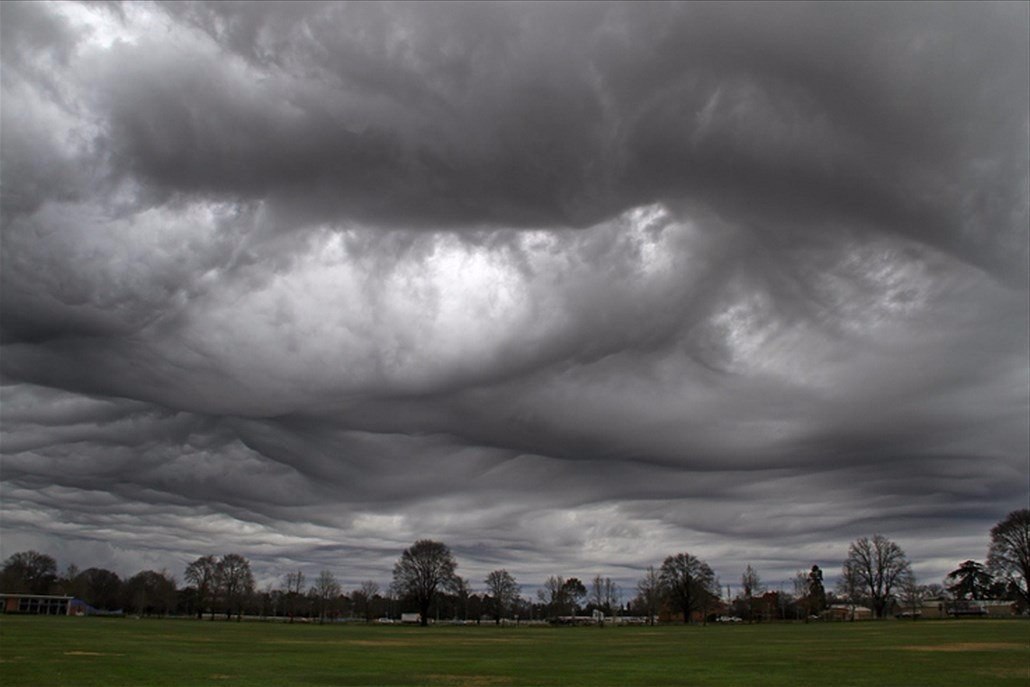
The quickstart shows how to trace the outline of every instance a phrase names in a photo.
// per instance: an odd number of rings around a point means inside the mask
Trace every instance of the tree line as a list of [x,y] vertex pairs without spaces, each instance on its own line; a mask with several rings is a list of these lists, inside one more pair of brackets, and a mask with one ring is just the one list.
[[747,621],[812,617],[835,603],[850,607],[867,606],[877,618],[906,609],[916,610],[924,600],[949,598],[958,601],[1010,599],[1025,613],[1030,609],[1030,509],[1015,510],[991,529],[987,562],[963,561],[938,584],[919,584],[901,547],[880,533],[851,542],[835,588],[827,589],[818,564],[795,575],[791,591],[766,589],[757,570],[749,564],[740,576],[737,595],[722,594],[722,585],[707,562],[685,551],[670,555],[658,566],[648,566],[632,590],[624,590],[610,578],[598,575],[585,583],[577,577],[550,576],[539,586],[535,599],[525,598],[515,577],[505,569],[492,570],[484,579],[481,591],[474,591],[472,581],[457,574],[457,561],[447,544],[424,538],[403,551],[394,567],[392,582],[386,590],[370,579],[347,593],[332,572],[324,569],[310,583],[301,570],[286,572],[278,583],[257,590],[249,561],[239,554],[201,556],[185,567],[182,588],[168,571],[144,570],[124,580],[110,570],[95,567],[80,571],[74,564],[59,574],[53,557],[33,551],[19,552],[6,559],[0,572],[0,591],[7,593],[60,594],[78,597],[98,609],[145,615],[175,614],[240,620],[245,614],[314,620],[396,618],[401,612],[417,612],[422,625],[434,617],[465,620],[548,619],[554,622],[574,622],[581,612],[601,618],[627,614],[653,623],[658,616],[704,622],[718,611]]

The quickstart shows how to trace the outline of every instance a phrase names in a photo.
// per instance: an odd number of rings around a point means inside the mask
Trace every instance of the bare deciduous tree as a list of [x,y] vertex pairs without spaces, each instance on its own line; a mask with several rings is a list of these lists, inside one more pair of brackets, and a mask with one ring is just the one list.
[[877,618],[883,617],[895,590],[900,588],[911,574],[910,564],[903,551],[897,544],[877,533],[873,538],[863,537],[850,544],[844,574],[854,576],[854,582],[867,597]]
[[792,581],[793,583],[795,606],[798,610],[798,614],[803,613],[806,618],[809,614],[810,600],[808,597],[808,575],[803,569],[796,572]]
[[653,566],[649,566],[643,577],[637,582],[638,602],[645,610],[648,616],[648,620],[649,624],[654,625],[655,619],[659,612],[663,593],[662,583],[659,573]]
[[313,595],[318,605],[319,617],[319,622],[324,623],[331,602],[341,595],[341,590],[340,585],[331,571],[327,570],[322,570],[316,579],[312,589]]
[[493,599],[495,614],[495,621],[498,625],[502,617],[506,616],[518,598],[520,591],[520,587],[513,576],[502,568],[489,573],[485,580],[487,590]]
[[553,617],[561,614],[564,605],[563,596],[565,581],[561,576],[549,576],[537,593],[538,599],[548,607],[549,614]]
[[748,618],[748,622],[752,622],[755,611],[755,596],[760,594],[764,591],[758,571],[749,564],[742,575],[741,580],[743,598],[746,606]]
[[197,600],[197,620],[201,619],[205,608],[210,608],[211,620],[214,620],[214,596],[217,590],[218,562],[214,556],[209,555],[200,557],[187,566],[184,577],[191,584],[196,588]]
[[587,591],[585,585],[576,577],[566,579],[562,587],[562,598],[563,602],[567,607],[570,615],[575,616],[580,604],[587,595]]
[[305,577],[302,571],[298,569],[297,571],[288,573],[284,576],[284,591],[285,609],[291,624],[297,613],[305,582]]
[[616,583],[609,577],[604,577],[597,575],[592,581],[590,593],[590,600],[593,605],[604,613],[609,616],[613,616],[619,603],[619,596],[620,592]]
[[862,600],[862,596],[863,592],[861,582],[857,573],[856,568],[852,561],[846,560],[842,566],[841,576],[837,585],[837,592],[846,601],[849,608],[849,614],[851,622],[855,620],[855,613],[856,607]]
[[666,558],[660,569],[660,577],[665,595],[671,605],[681,612],[685,623],[689,623],[691,612],[703,610],[707,605],[709,598],[717,595],[715,575],[707,563],[688,553],[680,553]]
[[1024,608],[1030,607],[1030,509],[1015,510],[990,530],[990,543],[988,559],[988,567],[995,576],[1005,580],[1020,597]]
[[925,587],[919,585],[913,573],[909,574],[901,581],[899,590],[901,603],[905,609],[905,613],[915,620],[921,615],[922,604],[926,595],[926,591]]
[[403,552],[393,570],[393,585],[398,594],[411,597],[418,604],[421,626],[427,626],[430,606],[440,590],[454,588],[456,576],[455,572],[457,565],[449,548],[444,544],[430,540],[419,540]]
[[366,621],[372,621],[374,616],[374,599],[380,592],[380,587],[376,582],[369,580],[361,583],[358,589],[354,591],[351,595],[356,612],[364,617]]
[[[454,592],[457,598],[458,605],[461,610],[461,618],[463,621],[468,620],[470,603],[472,596],[472,587],[469,579],[458,576],[455,581]],[[477,617],[477,624],[479,619]]]
[[217,575],[218,585],[224,604],[227,620],[235,612],[239,621],[242,617],[242,607],[249,596],[254,592],[254,581],[249,562],[246,558],[238,554],[226,554],[217,563]]

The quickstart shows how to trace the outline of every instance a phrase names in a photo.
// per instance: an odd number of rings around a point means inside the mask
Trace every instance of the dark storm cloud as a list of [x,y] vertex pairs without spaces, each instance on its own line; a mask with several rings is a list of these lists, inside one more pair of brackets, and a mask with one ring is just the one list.
[[160,197],[180,191],[268,203],[275,223],[364,221],[402,226],[587,226],[630,207],[662,200],[710,205],[762,225],[786,223],[819,231],[839,223],[909,234],[981,263],[1002,266],[1019,278],[1026,260],[1023,238],[1026,161],[1010,154],[1013,141],[1025,140],[1025,89],[1012,87],[1026,81],[1025,7],[996,4],[986,15],[973,5],[904,6],[889,11],[854,4],[842,10],[796,5],[655,5],[633,10],[620,5],[387,5],[371,4],[201,5],[174,2],[165,7],[174,19],[199,28],[210,40],[123,43],[90,61],[97,110],[107,124],[103,141],[114,175],[131,175]]
[[879,530],[897,536],[930,579],[964,558],[982,558],[990,525],[1027,499],[1028,22],[1025,4],[476,4],[294,3],[8,4],[2,6],[2,359],[4,556],[24,547],[49,548],[80,564],[181,568],[193,556],[240,548],[257,562],[265,580],[295,566],[339,569],[349,584],[386,574],[401,547],[424,535],[452,542],[472,576],[505,565],[534,584],[547,575],[611,572],[626,580],[674,550],[698,551],[732,580],[749,560],[773,578],[816,562],[834,569],[850,539]]

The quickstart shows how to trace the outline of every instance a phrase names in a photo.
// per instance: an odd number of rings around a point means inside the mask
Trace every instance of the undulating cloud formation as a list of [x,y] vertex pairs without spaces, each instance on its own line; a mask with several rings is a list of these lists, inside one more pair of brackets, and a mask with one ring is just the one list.
[[728,584],[750,563],[771,583],[818,562],[833,577],[851,539],[880,531],[903,546],[922,582],[934,582],[965,558],[984,559],[989,527],[1030,498],[1028,295],[1030,12],[1026,3],[125,3],[5,2],[2,7],[2,556],[32,547],[83,567],[181,569],[200,554],[243,553],[266,583],[292,569],[333,570],[348,588],[369,577],[385,583],[400,551],[419,537],[448,542],[473,584],[500,566],[531,587],[550,575],[610,575],[629,587],[645,567],[681,550],[703,557]]

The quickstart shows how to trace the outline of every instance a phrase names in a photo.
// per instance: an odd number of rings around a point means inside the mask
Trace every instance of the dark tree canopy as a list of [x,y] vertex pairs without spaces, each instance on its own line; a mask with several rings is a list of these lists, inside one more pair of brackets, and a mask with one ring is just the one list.
[[0,578],[0,583],[4,592],[25,592],[35,594],[47,594],[57,578],[57,567],[56,562],[51,556],[32,550],[13,554],[4,563]]
[[118,575],[110,570],[99,568],[90,568],[79,573],[76,579],[77,586],[84,599],[96,608],[114,610],[121,607],[121,594],[122,582]]
[[305,577],[303,571],[299,570],[288,572],[284,577],[284,587],[283,591],[285,608],[292,624],[294,618],[302,604],[302,598],[305,582]]
[[333,603],[342,593],[342,588],[331,571],[327,570],[323,570],[316,579],[312,588],[311,592],[317,604],[318,609],[319,621],[323,624],[328,614]]
[[748,564],[741,578],[741,586],[745,598],[749,599],[760,594],[764,591],[758,571],[749,564]]
[[218,573],[218,560],[213,556],[209,555],[200,557],[187,566],[184,577],[186,581],[195,587],[197,604],[197,619],[201,618],[205,608],[212,608],[212,620],[213,618],[213,603],[217,585]]
[[590,592],[590,602],[599,610],[608,615],[613,615],[619,604],[620,591],[617,584],[609,577],[603,577],[597,574],[592,580]]
[[746,610],[747,618],[750,623],[753,620],[758,610],[755,606],[760,606],[760,600],[756,600],[755,596],[761,596],[764,590],[759,574],[755,568],[749,564],[745,570],[741,577],[741,584],[743,599]]
[[450,550],[445,544],[430,540],[419,540],[403,552],[393,570],[393,584],[396,592],[402,596],[407,596],[415,600],[419,608],[421,625],[428,626],[428,616],[430,607],[438,592],[455,586],[457,564]]
[[899,589],[911,575],[911,567],[902,549],[896,543],[877,533],[873,538],[863,537],[857,540],[850,545],[847,559],[844,564],[843,574],[845,578],[852,579],[857,588],[865,594],[872,605],[876,617],[883,617],[894,592]]
[[[254,580],[249,561],[240,554],[199,557],[186,567],[184,579],[192,585],[180,593],[168,572],[143,571],[124,581],[107,569],[91,568],[81,572],[71,563],[60,577],[53,557],[33,551],[23,551],[6,558],[0,571],[0,586],[5,593],[73,594],[102,609],[114,610],[119,607],[142,614],[175,612],[201,615],[204,609],[241,617],[245,607],[293,615],[298,601],[304,601],[304,613],[316,609],[323,620],[330,613],[356,611],[370,621],[379,613],[392,613],[394,600],[417,605],[422,625],[427,625],[434,602],[439,602],[435,611],[475,616],[492,611],[498,623],[522,603],[519,586],[508,570],[498,569],[485,576],[487,595],[471,593],[469,583],[456,575],[457,564],[451,550],[443,543],[423,538],[404,550],[393,568],[392,593],[380,596],[378,584],[368,580],[348,598],[331,572],[324,569],[307,596],[302,598],[304,575],[300,570],[286,575],[286,588],[254,595]],[[850,605],[869,604],[877,617],[884,617],[892,604],[902,599],[915,611],[920,600],[942,597],[946,589],[940,585],[918,586],[903,549],[880,533],[851,542],[838,585],[838,591]],[[959,599],[1019,598],[1023,608],[1030,607],[1027,586],[1030,571],[1030,509],[1015,510],[991,529],[987,565],[967,559],[945,577],[946,588]],[[718,581],[708,563],[685,552],[667,557],[658,570],[651,566],[637,585],[633,606],[653,619],[663,606],[690,622],[695,612],[705,613],[718,598]],[[589,591],[580,579],[550,576],[536,592],[552,617],[576,612]],[[814,564],[809,572],[798,571],[794,578],[796,609],[817,614],[828,602],[822,570]],[[618,613],[620,593],[612,579],[596,575],[591,584],[593,607],[609,614]],[[741,579],[744,600],[755,599],[770,608],[782,598],[772,592],[760,598],[763,588],[757,571],[749,564]],[[785,605],[780,608],[780,617],[786,617]]]
[[665,558],[659,573],[664,593],[670,604],[681,612],[685,623],[689,623],[691,612],[703,610],[710,598],[716,594],[716,586],[715,575],[707,563],[686,552]]
[[635,604],[646,611],[649,625],[653,625],[660,609],[662,598],[662,583],[660,574],[653,566],[649,566],[637,584],[638,595]]
[[380,590],[379,585],[375,582],[371,580],[367,580],[361,583],[360,587],[351,593],[351,598],[355,611],[369,622],[374,618],[375,610],[374,600],[379,596]]
[[586,587],[580,579],[574,577],[566,579],[562,587],[562,599],[568,604],[570,614],[575,615],[578,608],[587,595],[587,591]]
[[238,554],[226,554],[217,563],[217,574],[218,590],[222,598],[227,619],[235,612],[239,618],[242,613],[242,607],[254,589],[254,581],[249,562],[246,558]]
[[1010,586],[1020,597],[1024,607],[1030,606],[1030,509],[1015,510],[990,530],[990,543],[988,559],[988,567],[995,576],[1006,580]]
[[813,565],[808,575],[807,582],[807,587],[809,602],[809,612],[818,614],[826,608],[826,594],[823,582],[823,572],[818,565]]
[[124,599],[129,610],[139,615],[166,614],[175,608],[177,588],[174,581],[167,573],[150,570],[145,570],[138,573],[124,583],[123,590]]
[[565,582],[564,578],[560,576],[550,576],[545,581],[541,588],[537,590],[538,599],[547,606],[550,616],[553,617],[562,614],[564,604],[562,596]]

